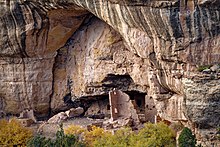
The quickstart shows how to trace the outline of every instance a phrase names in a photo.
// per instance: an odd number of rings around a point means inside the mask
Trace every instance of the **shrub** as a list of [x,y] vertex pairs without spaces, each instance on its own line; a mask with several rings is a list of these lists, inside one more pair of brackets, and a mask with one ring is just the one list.
[[64,129],[65,134],[69,134],[69,135],[73,134],[81,138],[81,140],[82,140],[89,146],[94,146],[94,143],[99,139],[107,135],[112,134],[108,132],[107,133],[104,129],[94,126],[93,125],[91,131],[86,131],[88,130],[84,129],[80,126],[75,125],[71,125],[69,126],[68,127]]
[[117,130],[114,135],[110,133],[104,135],[96,140],[95,141],[93,144],[95,147],[108,147],[106,146],[111,147],[127,147],[131,146],[130,143],[132,138],[134,134],[134,132],[132,132],[131,128],[124,128]]
[[48,147],[53,145],[52,141],[50,140],[52,139],[47,139],[47,138],[40,135],[37,135],[35,136],[28,141],[27,146],[30,147]]
[[176,145],[175,137],[175,133],[165,124],[161,122],[160,123],[154,124],[148,123],[144,125],[146,126],[142,129],[140,131],[137,135],[136,138],[136,143],[135,141],[133,145],[138,147],[140,146],[151,147],[161,147],[159,146],[168,147],[175,147]]
[[104,129],[94,126],[92,126],[92,130],[90,131],[86,131],[84,135],[84,141],[85,141],[87,145],[91,147],[96,146],[96,142],[101,138],[105,138],[111,136],[112,134],[107,131],[104,130]]
[[82,136],[87,130],[81,127],[82,126],[75,125],[71,125],[65,128],[64,129],[64,133],[69,135],[73,134],[79,137],[83,137]]
[[29,140],[28,144],[26,145],[29,147],[82,147],[86,145],[84,144],[83,143],[79,141],[78,137],[77,137],[73,135],[68,135],[64,134],[63,126],[61,124],[60,126],[60,130],[58,130],[56,134],[56,138],[53,140],[49,138],[48,139],[45,137],[38,135]]
[[200,66],[196,69],[200,72],[201,72],[206,69],[208,69],[212,66],[210,65],[202,65]]
[[191,130],[189,128],[185,127],[185,129],[184,127],[178,139],[178,141],[179,147],[196,147],[196,140],[195,135],[193,135]]
[[8,122],[7,120],[0,120],[0,146],[25,146],[27,141],[32,137],[32,133],[30,129],[23,127],[16,119],[12,119]]

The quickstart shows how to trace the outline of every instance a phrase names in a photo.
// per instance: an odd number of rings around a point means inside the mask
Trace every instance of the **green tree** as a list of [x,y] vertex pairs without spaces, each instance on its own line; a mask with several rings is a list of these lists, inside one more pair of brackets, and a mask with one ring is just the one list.
[[113,134],[115,135],[108,133],[107,133],[98,139],[95,140],[93,144],[94,144],[94,147],[131,147],[131,139],[133,138],[134,134],[134,132],[130,129],[132,128],[122,128],[118,130]]
[[178,141],[179,147],[196,147],[196,139],[195,135],[193,135],[191,130],[189,128],[185,127],[185,129],[184,127],[178,139]]
[[148,123],[144,125],[146,126],[142,129],[140,131],[136,137],[136,141],[133,140],[133,146],[140,147],[140,146],[151,147],[175,147],[176,145],[175,135],[174,131],[170,129],[167,125],[161,122],[156,124]]

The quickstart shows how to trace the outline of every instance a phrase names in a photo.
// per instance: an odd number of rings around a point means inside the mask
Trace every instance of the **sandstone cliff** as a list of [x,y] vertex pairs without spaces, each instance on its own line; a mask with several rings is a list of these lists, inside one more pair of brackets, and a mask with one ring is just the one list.
[[198,72],[200,68],[205,67],[209,68],[220,63],[220,3],[216,0],[167,0],[161,1],[155,0],[48,0],[2,0],[0,4],[0,102],[0,109],[8,114],[17,114],[26,109],[33,109],[37,117],[44,117],[68,108],[80,105],[88,107],[87,100],[97,99],[106,95],[114,88],[130,93],[135,92],[144,94],[153,99],[157,110],[157,115],[168,121],[180,121],[189,124],[195,128],[214,128],[219,125],[220,119],[220,92],[218,67],[210,69],[206,72]]

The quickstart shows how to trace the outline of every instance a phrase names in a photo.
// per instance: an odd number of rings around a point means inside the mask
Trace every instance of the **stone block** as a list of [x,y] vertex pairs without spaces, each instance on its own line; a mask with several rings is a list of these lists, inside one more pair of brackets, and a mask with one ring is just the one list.
[[211,71],[216,72],[218,72],[220,70],[220,66],[217,64],[214,65],[210,67]]
[[58,113],[57,115],[55,115],[48,120],[48,123],[59,123],[64,121],[67,120],[68,117],[66,113],[62,112]]
[[93,123],[89,125],[87,125],[87,129],[88,131],[92,131],[92,128],[93,126],[101,128],[103,127],[103,122],[97,122]]
[[64,113],[66,113],[66,114],[69,118],[76,117],[77,117],[83,114],[84,113],[84,109],[82,107],[78,107],[76,108],[72,108]]
[[31,119],[35,122],[37,122],[37,121],[34,115],[34,111],[32,110],[25,110],[21,112],[19,118],[23,119],[21,118],[25,119],[24,118],[28,119],[27,118]]
[[24,127],[30,127],[33,123],[34,125],[34,121],[30,118],[19,118],[17,119],[19,123],[20,122]]

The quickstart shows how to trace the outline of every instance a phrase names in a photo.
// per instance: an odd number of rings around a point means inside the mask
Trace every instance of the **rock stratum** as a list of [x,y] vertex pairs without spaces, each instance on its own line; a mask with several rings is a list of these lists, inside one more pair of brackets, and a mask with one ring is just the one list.
[[219,127],[220,117],[220,76],[219,72],[220,56],[220,2],[215,0],[110,0],[2,0],[0,4],[0,104],[0,110],[7,114],[18,114],[24,110],[33,108],[35,115],[39,118],[46,117],[69,108],[81,106],[87,109],[90,101],[100,99],[107,96],[108,92],[116,88],[128,93],[137,93],[144,94],[154,101],[158,116],[170,122],[177,121],[187,124],[196,129],[209,129]]

